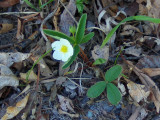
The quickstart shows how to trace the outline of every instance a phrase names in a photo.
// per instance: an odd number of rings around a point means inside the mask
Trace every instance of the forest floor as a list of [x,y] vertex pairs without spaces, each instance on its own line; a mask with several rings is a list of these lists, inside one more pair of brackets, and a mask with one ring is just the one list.
[[[159,110],[160,108],[160,47],[160,22],[154,23],[147,19],[143,20],[130,20],[123,23],[119,27],[104,46],[100,47],[105,40],[110,31],[119,23],[127,17],[141,15],[156,18],[160,18],[160,0],[82,0],[6,0],[0,0],[0,116],[1,120],[5,120],[9,119],[16,120],[100,120],[160,120]],[[53,57],[54,50],[44,56],[47,51],[51,49],[51,44],[59,40],[45,34],[43,29],[48,29],[61,32],[68,36],[73,36],[70,32],[70,27],[74,26],[78,27],[80,19],[85,14],[87,14],[85,34],[93,32],[94,36],[85,43],[79,45],[80,50],[77,56],[71,65],[69,65],[66,69],[62,69],[64,62]],[[105,75],[105,72],[117,64],[121,66],[122,72],[112,83],[120,92],[120,100],[113,88],[112,101],[109,97],[108,89],[100,92],[101,86],[92,91],[93,95],[99,94],[94,98],[90,98],[87,92],[89,88],[98,82],[108,79]],[[114,100],[119,99],[117,104],[113,105]],[[83,26],[79,26],[79,30],[83,30]],[[116,72],[109,76],[116,76]],[[98,63],[94,62],[99,59]]]

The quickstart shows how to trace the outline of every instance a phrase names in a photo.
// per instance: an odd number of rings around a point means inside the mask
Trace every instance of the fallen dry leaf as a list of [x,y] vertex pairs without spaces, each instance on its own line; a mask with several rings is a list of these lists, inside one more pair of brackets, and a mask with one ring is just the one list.
[[28,58],[29,58],[30,54],[17,52],[15,53],[0,53],[0,64],[7,65],[5,66],[10,67],[13,63],[18,62],[20,62]]
[[138,28],[131,25],[125,25],[123,29],[123,32],[120,33],[120,35],[128,35],[126,36],[130,35],[132,36],[136,33],[134,32],[138,32],[141,33],[139,29]]
[[150,91],[151,95],[151,101],[154,102],[154,103],[156,107],[157,112],[159,113],[160,107],[160,93],[159,89],[152,79],[148,76],[145,74],[139,69],[135,66],[129,61],[127,61],[127,63],[132,69],[133,67],[133,70],[137,76],[138,76],[141,81],[145,86],[147,89],[148,90]]
[[20,0],[2,0],[4,1],[0,1],[0,7],[4,8],[13,6],[14,5],[20,2]]
[[40,72],[42,76],[47,77],[52,77],[53,75],[53,73],[43,59],[41,59],[39,63],[40,65]]
[[71,33],[69,31],[69,27],[75,25],[75,22],[68,12],[69,11],[70,12],[72,16],[74,16],[76,12],[76,4],[74,0],[70,0],[68,5],[67,5],[65,10],[63,12],[60,17],[60,21],[59,25],[60,27],[60,31],[66,34],[66,35],[70,35]]
[[127,48],[123,51],[125,51],[125,54],[133,55],[134,56],[139,57],[142,52],[142,48],[140,47],[136,48],[136,46],[132,46],[132,47]]
[[160,63],[159,65],[160,61],[160,56],[152,55],[148,56],[148,55],[140,59],[136,65],[136,67],[140,68],[138,69],[149,68],[160,68]]
[[118,77],[118,88],[119,88],[122,95],[123,97],[126,93],[126,90],[124,85],[121,83],[120,82]]
[[148,76],[153,77],[159,75],[160,75],[160,68],[143,68],[142,71],[148,75]]
[[[160,18],[160,10],[159,12],[160,8],[160,0],[147,0],[147,5],[146,6],[148,10],[148,16],[155,18]],[[152,25],[155,25],[152,27],[157,29],[158,28],[158,24],[149,23]]]
[[[50,69],[46,63],[43,59],[41,59],[38,64],[40,64],[40,72],[42,76],[47,77],[52,77],[53,75],[53,73]],[[33,57],[32,55],[31,59],[35,62],[39,59],[40,56]]]
[[141,109],[141,107],[137,107],[129,118],[128,120],[136,120],[136,118],[137,118],[139,113]]
[[127,16],[135,16],[136,14],[139,10],[139,4],[136,2],[134,2],[130,4],[124,9],[124,13],[125,12]]
[[134,99],[134,102],[135,100],[138,104],[141,100],[147,101],[147,99],[150,93],[150,91],[145,91],[145,85],[143,85],[137,84],[125,78],[126,81],[128,82],[127,87],[128,87],[130,96]]
[[102,48],[101,49],[99,45],[97,45],[93,47],[95,48],[91,51],[93,59],[95,60],[101,58],[105,59],[106,60],[106,64],[107,63],[109,56],[109,47],[107,46],[105,46]]
[[66,77],[58,77],[56,81],[56,85],[60,85],[58,86],[62,85],[62,82],[63,84],[66,80]]
[[10,86],[17,87],[19,84],[19,80],[17,78],[7,66],[0,64],[0,81],[1,85],[0,83],[0,89],[1,89],[6,86]]
[[26,105],[29,97],[29,94],[27,94],[22,100],[16,103],[16,106],[9,106],[7,109],[5,115],[0,119],[3,120],[12,119],[14,117],[24,108],[25,108]]
[[[37,80],[37,76],[33,71],[33,69],[30,73],[28,80],[30,81],[34,81]],[[20,77],[25,80],[26,80],[27,74],[28,76],[28,72],[26,73],[20,73]]]
[[74,108],[73,104],[71,100],[61,95],[58,95],[58,97],[60,104],[61,109],[66,112],[69,110],[74,113],[75,113],[74,109],[72,108]]
[[56,97],[57,93],[57,89],[56,84],[54,84],[51,89],[50,99],[48,100],[53,101],[54,101]]
[[0,30],[0,34],[6,33],[11,30],[13,29],[13,24],[3,23],[5,24],[0,24],[0,25],[2,28]]
[[62,67],[65,63],[61,61],[60,60],[59,69],[59,76],[62,76],[69,71],[70,67],[70,65],[68,68],[64,69],[62,69]]
[[[102,10],[99,14],[98,19],[98,23],[101,30],[102,30],[107,34],[111,31],[112,27],[111,25],[112,23],[116,25],[119,24],[115,22],[114,18],[110,17],[108,16],[110,15],[107,15],[105,10]],[[112,36],[109,41],[110,44],[113,44],[115,40],[116,35],[116,31]],[[101,20],[103,17],[105,20],[105,24],[102,23]]]

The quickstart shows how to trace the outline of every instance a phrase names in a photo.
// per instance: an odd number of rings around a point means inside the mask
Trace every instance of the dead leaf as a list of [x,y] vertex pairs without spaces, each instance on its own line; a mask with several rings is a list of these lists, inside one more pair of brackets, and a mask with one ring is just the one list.
[[136,65],[139,69],[148,68],[160,68],[160,63],[159,65],[160,61],[160,56],[152,55],[148,56],[148,55],[140,59]]
[[[53,74],[49,67],[48,66],[43,59],[41,59],[38,64],[40,64],[40,71],[41,75],[45,77],[49,77],[49,78],[53,76]],[[32,55],[31,59],[35,62],[39,59],[40,56],[33,57]]]
[[19,95],[14,98],[14,99],[28,91],[30,89],[30,85],[28,84]]
[[140,47],[136,48],[136,46],[132,46],[132,47],[127,48],[123,51],[125,51],[125,54],[133,55],[134,56],[139,57],[142,52],[142,48]]
[[137,116],[136,120],[144,120],[145,118],[148,114],[148,112],[143,108],[142,108],[139,113],[138,118]]
[[143,68],[142,71],[148,75],[148,76],[153,77],[159,75],[160,75],[160,68]]
[[148,13],[147,7],[142,4],[139,4],[139,11],[140,15],[147,15]]
[[2,120],[12,119],[14,117],[23,109],[24,109],[27,103],[29,96],[29,94],[27,94],[22,100],[16,103],[16,106],[9,106],[7,109],[6,113],[5,114],[1,119]]
[[106,59],[106,63],[107,63],[109,56],[109,47],[107,46],[105,46],[102,48],[101,49],[99,45],[95,45],[97,46],[94,46],[94,48],[91,53],[92,53],[92,56],[94,60],[101,58]]
[[[147,0],[147,5],[146,6],[148,10],[148,16],[151,17],[156,18],[160,18],[160,10],[159,12],[160,8],[160,0]],[[158,28],[158,24],[154,24],[153,28],[157,28],[156,29]],[[151,22],[150,24],[152,24]]]
[[129,35],[134,36],[135,32],[137,32],[141,33],[139,29],[138,28],[131,25],[125,25],[123,29],[123,32],[120,33],[120,35],[127,35],[128,36]]
[[40,71],[42,76],[47,77],[52,77],[53,75],[52,71],[50,69],[43,59],[41,59],[39,63],[40,65]]
[[54,84],[51,89],[51,92],[50,99],[48,100],[53,101],[54,101],[54,100],[56,97],[57,93],[57,89],[56,84]]
[[67,112],[63,111],[60,109],[59,108],[59,113],[62,114],[64,114],[70,116],[72,118],[78,118],[79,116],[79,114],[71,114]]
[[10,67],[13,63],[18,62],[20,62],[28,58],[29,58],[30,54],[17,52],[15,53],[0,53],[0,64],[7,65],[5,66]]
[[141,4],[142,2],[146,2],[146,0],[136,0],[137,3]]
[[129,4],[124,10],[127,16],[129,15],[130,16],[134,16],[139,10],[139,4],[136,2],[132,2],[134,3]]
[[66,112],[69,110],[74,113],[75,113],[74,108],[73,110],[74,106],[71,100],[61,95],[58,95],[58,97],[60,104],[61,109]]
[[69,71],[70,67],[66,68],[67,69],[62,69],[62,67],[65,63],[61,61],[60,60],[59,69],[59,76],[62,76]]
[[55,15],[54,15],[52,20],[55,28],[55,31],[59,31],[59,27],[58,23],[59,17],[58,17],[60,14],[60,7],[58,7],[56,12]]
[[128,120],[136,120],[136,119],[138,116],[142,108],[141,107],[137,107],[129,118]]
[[11,30],[13,29],[13,24],[3,23],[5,24],[0,24],[0,25],[2,28],[0,30],[0,34],[6,33]]
[[56,85],[60,85],[58,86],[62,85],[62,82],[63,84],[66,80],[66,77],[58,77],[56,81]]
[[118,88],[120,89],[122,96],[126,95],[126,91],[125,86],[121,83],[120,82],[118,77]]
[[[33,69],[30,73],[28,80],[30,81],[34,81],[37,80],[37,76],[33,71]],[[26,73],[20,73],[20,77],[25,80],[26,80],[27,74],[28,76],[28,72]]]
[[0,89],[1,89],[6,86],[10,86],[17,87],[19,84],[19,80],[17,78],[7,66],[0,64],[0,81],[1,85],[0,83]]
[[[114,18],[110,17],[108,16],[110,15],[107,15],[105,10],[102,10],[99,14],[98,18],[98,22],[100,29],[101,29],[107,34],[111,31],[112,27],[111,25],[112,23],[116,25],[119,23],[115,22]],[[110,39],[109,43],[112,44],[114,43],[116,35],[116,32],[115,32]],[[105,24],[102,23],[101,20],[103,17],[105,20]]]
[[134,99],[134,102],[135,100],[138,104],[141,100],[147,101],[147,99],[150,93],[150,91],[145,91],[145,85],[143,85],[137,84],[125,78],[126,81],[128,82],[127,87],[128,87],[130,96]]
[[68,12],[69,11],[70,12],[72,16],[74,16],[76,12],[76,5],[74,0],[70,0],[68,5],[67,5],[65,10],[63,12],[60,17],[60,24],[59,22],[60,27],[60,31],[64,33],[69,36],[70,35],[69,28],[71,26],[75,25],[75,22]]
[[0,7],[4,8],[13,6],[14,5],[20,2],[20,0],[2,0],[4,1],[0,1]]
[[139,69],[135,66],[129,61],[127,61],[127,63],[129,66],[133,68],[133,70],[137,76],[138,76],[142,83],[146,86],[147,90],[149,90],[151,94],[151,101],[154,102],[154,103],[156,107],[157,112],[159,113],[160,107],[160,93],[159,89],[152,79],[148,76],[145,74]]

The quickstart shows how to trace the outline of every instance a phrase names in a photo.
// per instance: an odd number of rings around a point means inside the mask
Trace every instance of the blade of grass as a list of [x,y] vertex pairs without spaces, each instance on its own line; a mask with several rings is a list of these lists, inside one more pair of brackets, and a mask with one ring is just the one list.
[[48,2],[40,6],[41,10],[43,8],[48,4],[49,4],[55,0],[49,0]]
[[28,83],[28,79],[31,72],[37,63],[49,53],[53,50],[51,49],[49,50],[43,54],[43,55],[39,57],[37,61],[33,64],[32,68],[28,71],[26,76],[26,80]]
[[138,15],[140,16],[134,16],[128,17],[123,20],[116,26],[110,31],[104,40],[101,46],[101,48],[105,46],[105,45],[116,31],[122,23],[124,23],[128,21],[134,20],[143,21],[147,21],[155,23],[160,23],[160,19],[156,18],[154,18],[146,16]]
[[38,11],[40,10],[36,8],[32,3],[27,0],[24,0],[28,6],[29,6],[37,11]]

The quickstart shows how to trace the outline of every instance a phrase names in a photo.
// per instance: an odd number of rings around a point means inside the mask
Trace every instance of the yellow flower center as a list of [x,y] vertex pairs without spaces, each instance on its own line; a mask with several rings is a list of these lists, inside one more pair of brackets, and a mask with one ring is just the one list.
[[68,51],[68,47],[64,45],[63,44],[60,51],[64,53],[66,53]]

